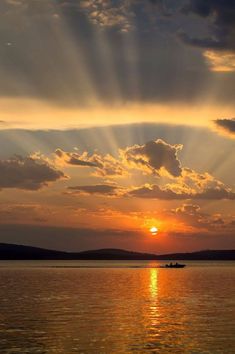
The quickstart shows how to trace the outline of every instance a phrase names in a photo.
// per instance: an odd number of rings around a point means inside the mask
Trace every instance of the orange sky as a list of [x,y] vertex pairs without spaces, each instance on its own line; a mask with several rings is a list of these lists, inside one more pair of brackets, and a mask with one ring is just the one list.
[[[234,152],[235,145],[234,94],[234,35],[233,22],[224,20],[233,9],[223,8],[223,4],[210,3],[205,14],[202,7],[186,5],[181,2],[167,3],[163,6],[158,1],[104,1],[82,0],[78,2],[28,0],[4,1],[0,8],[1,53],[0,58],[0,241],[21,243],[53,248],[75,250],[106,247],[113,247],[160,253],[207,248],[234,248],[235,215]],[[154,236],[148,231],[153,226],[158,228],[158,234]]]

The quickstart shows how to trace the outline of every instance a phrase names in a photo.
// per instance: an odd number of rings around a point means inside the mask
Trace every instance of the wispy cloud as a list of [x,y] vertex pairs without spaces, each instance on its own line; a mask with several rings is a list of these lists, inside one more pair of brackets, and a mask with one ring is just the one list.
[[94,169],[93,175],[100,177],[127,177],[128,173],[123,163],[111,155],[110,154],[102,155],[97,153],[89,154],[86,151],[81,153],[77,152],[66,152],[58,148],[55,152],[56,157],[58,162],[60,163],[78,167],[90,167]]
[[120,193],[120,191],[122,188],[115,185],[105,184],[98,184],[96,185],[88,185],[74,186],[68,187],[68,190],[73,194],[77,194],[94,195],[113,196],[118,196]]

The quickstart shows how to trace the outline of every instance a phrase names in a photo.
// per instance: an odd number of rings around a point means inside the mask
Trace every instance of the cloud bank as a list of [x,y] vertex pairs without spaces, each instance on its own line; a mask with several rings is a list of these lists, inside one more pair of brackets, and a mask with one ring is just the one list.
[[[187,167],[183,167],[179,158],[178,153],[184,147],[180,144],[170,144],[160,139],[153,140],[141,145],[136,144],[123,149],[119,149],[119,155],[116,159],[112,155],[88,154],[86,151],[81,154],[76,152],[64,152],[60,149],[56,149],[56,156],[68,165],[72,165],[78,167],[92,167],[91,176],[100,178],[103,183],[86,185],[76,185],[69,188],[71,194],[79,194],[121,197],[130,197],[150,199],[169,200],[235,200],[235,194],[232,190],[222,182],[207,172],[200,173]],[[125,179],[125,186],[107,183],[107,177],[128,177],[133,181],[136,175],[140,170],[142,174],[141,179],[147,181],[152,181],[139,186],[130,186],[130,182]]]
[[17,155],[9,159],[4,160],[0,160],[0,189],[9,188],[15,188],[27,190],[38,190],[52,182],[62,179],[66,177],[64,173],[56,168],[41,157],[35,156],[24,157]]

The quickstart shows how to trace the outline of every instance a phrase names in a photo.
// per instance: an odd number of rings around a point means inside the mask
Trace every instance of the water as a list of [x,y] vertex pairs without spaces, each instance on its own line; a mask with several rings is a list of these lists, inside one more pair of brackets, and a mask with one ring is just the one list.
[[82,353],[144,353],[181,353],[235,353],[235,262],[187,262],[186,269],[162,269],[156,268],[161,263],[145,262],[78,261],[74,262],[0,262],[0,353],[31,353],[61,353],[65,354]]

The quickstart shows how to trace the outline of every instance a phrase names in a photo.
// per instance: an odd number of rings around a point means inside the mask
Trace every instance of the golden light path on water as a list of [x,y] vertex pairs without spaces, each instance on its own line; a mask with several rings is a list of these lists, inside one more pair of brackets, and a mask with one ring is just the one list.
[[151,297],[156,300],[158,293],[158,270],[156,268],[152,268],[149,270],[150,274],[150,287]]

